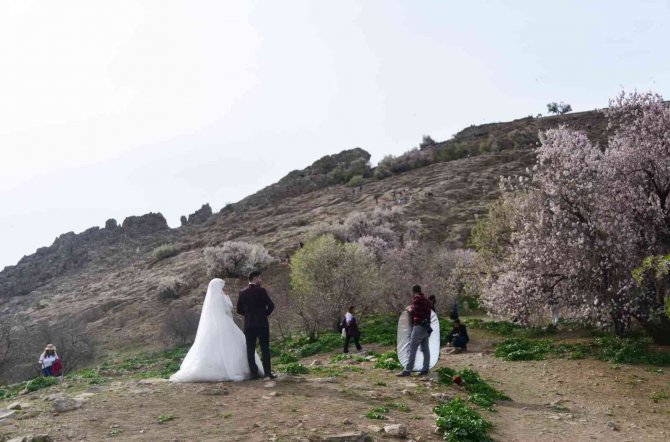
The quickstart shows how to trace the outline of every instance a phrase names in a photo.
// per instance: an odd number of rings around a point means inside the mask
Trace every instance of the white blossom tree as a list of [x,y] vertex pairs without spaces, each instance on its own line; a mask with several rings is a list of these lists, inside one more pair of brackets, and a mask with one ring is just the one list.
[[[503,244],[503,253],[482,250],[484,256],[495,256],[489,263],[485,278],[488,285],[486,304],[492,310],[526,323],[540,321],[547,305],[558,304],[565,315],[601,324],[611,324],[619,335],[626,332],[632,319],[636,319],[658,341],[670,338],[667,317],[663,316],[664,295],[635,288],[630,272],[648,255],[667,253],[670,249],[670,217],[668,196],[670,191],[670,110],[659,96],[650,94],[622,95],[612,101],[609,113],[611,134],[607,150],[592,145],[584,134],[562,128],[548,131],[541,136],[542,145],[538,150],[538,160],[529,180],[508,180],[503,183],[503,202],[513,209],[498,212],[507,216],[507,220],[488,221],[508,226],[508,243],[489,241],[488,246]],[[481,232],[496,231],[492,224]]]

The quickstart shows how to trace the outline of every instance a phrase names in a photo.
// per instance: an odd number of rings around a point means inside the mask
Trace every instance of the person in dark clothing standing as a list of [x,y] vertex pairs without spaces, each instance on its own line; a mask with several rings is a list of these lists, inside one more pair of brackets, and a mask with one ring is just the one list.
[[352,338],[353,339],[357,350],[360,354],[363,350],[359,342],[360,336],[360,331],[359,331],[356,319],[354,315],[355,308],[354,306],[350,306],[342,322],[342,328],[344,328],[346,336],[345,339],[343,353],[349,353],[349,344]]
[[244,316],[244,333],[246,338],[247,356],[252,376],[252,379],[259,379],[258,368],[255,361],[255,350],[257,339],[261,348],[263,369],[266,377],[273,378],[277,377],[271,371],[271,360],[269,344],[269,323],[267,317],[271,314],[274,309],[274,305],[266,290],[261,287],[262,280],[260,271],[252,271],[249,275],[249,283],[248,287],[240,291],[237,306],[237,313]]
[[431,303],[422,292],[419,284],[412,287],[413,296],[412,303],[407,309],[411,316],[412,328],[410,336],[410,348],[408,364],[402,372],[396,375],[402,377],[410,376],[411,372],[414,368],[414,364],[417,350],[420,347],[423,354],[423,368],[419,374],[424,375],[428,374],[430,359],[429,339],[432,328],[430,327],[431,311]]
[[459,319],[458,306],[457,301],[458,300],[454,299],[451,304],[450,315],[450,319],[454,320],[458,320]]

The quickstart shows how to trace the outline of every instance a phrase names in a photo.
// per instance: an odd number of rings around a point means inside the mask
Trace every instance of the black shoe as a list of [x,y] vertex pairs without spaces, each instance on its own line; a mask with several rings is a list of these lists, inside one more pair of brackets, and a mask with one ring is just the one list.
[[429,371],[428,370],[424,370],[419,372],[419,376],[424,376],[429,374]]
[[412,374],[408,371],[403,370],[403,371],[395,375],[398,377],[407,377],[411,375]]
[[250,380],[256,380],[261,379],[259,375],[257,374],[252,375],[249,379]]

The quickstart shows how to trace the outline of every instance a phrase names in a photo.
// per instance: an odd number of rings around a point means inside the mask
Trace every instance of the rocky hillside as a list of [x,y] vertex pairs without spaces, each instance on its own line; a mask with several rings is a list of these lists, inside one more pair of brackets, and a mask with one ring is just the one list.
[[[353,188],[341,183],[353,175],[372,176],[374,171],[368,167],[369,154],[358,148],[322,158],[306,169],[292,172],[278,182],[213,215],[207,205],[184,220],[181,227],[170,230],[161,214],[149,214],[125,219],[120,226],[112,219],[102,228],[94,227],[78,234],[70,232],[60,236],[51,246],[42,248],[0,272],[0,322],[15,320],[28,324],[47,321],[57,323],[67,318],[81,324],[107,348],[151,346],[158,342],[162,318],[170,308],[177,306],[198,309],[208,279],[203,264],[203,248],[233,239],[262,243],[276,256],[289,255],[316,225],[338,223],[353,211],[370,211],[377,207],[401,206],[406,219],[421,219],[430,240],[462,246],[476,217],[486,213],[486,204],[496,198],[499,176],[523,173],[535,160],[531,147],[537,143],[537,131],[563,124],[587,131],[594,141],[603,141],[606,121],[600,112],[587,112],[547,118],[527,118],[510,122],[468,127],[450,140],[421,147],[432,150],[436,162]],[[157,287],[159,280],[166,276],[179,276],[187,282],[186,294],[168,305],[158,300]],[[277,262],[267,273],[267,282],[272,293],[285,293],[287,285],[287,265]],[[174,244],[178,255],[156,262],[151,253],[161,244]],[[229,281],[232,294],[241,281]],[[448,155],[461,155],[462,159],[444,161]]]

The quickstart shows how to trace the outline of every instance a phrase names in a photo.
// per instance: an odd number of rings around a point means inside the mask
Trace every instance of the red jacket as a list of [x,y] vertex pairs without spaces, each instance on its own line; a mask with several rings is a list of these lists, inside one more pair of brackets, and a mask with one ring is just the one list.
[[431,309],[432,305],[429,299],[427,299],[423,293],[417,293],[419,294],[414,294],[412,302],[411,309],[412,322],[415,326],[421,323],[425,320],[430,320],[431,316]]
[[51,367],[51,374],[54,376],[59,376],[61,375],[62,367],[62,363],[60,358],[56,358],[54,362]]

